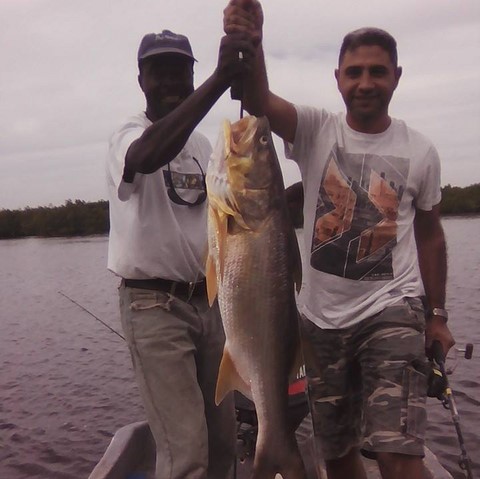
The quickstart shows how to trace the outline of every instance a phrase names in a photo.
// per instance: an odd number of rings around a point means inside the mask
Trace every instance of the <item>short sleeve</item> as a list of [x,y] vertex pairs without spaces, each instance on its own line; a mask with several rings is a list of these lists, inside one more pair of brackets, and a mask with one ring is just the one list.
[[424,167],[422,180],[420,184],[420,190],[415,202],[415,206],[420,209],[425,211],[429,211],[441,201],[441,168],[440,159],[436,148],[432,145],[427,152],[424,161]]
[[328,112],[322,109],[318,109],[313,107],[295,105],[297,113],[297,127],[296,129],[294,143],[292,144],[285,142],[285,154],[287,158],[295,161],[299,164],[301,164],[303,158],[308,157],[312,147],[320,130],[328,117]]
[[123,176],[127,151],[131,144],[143,134],[145,127],[134,122],[128,122],[114,133],[110,139],[107,160],[107,171],[108,181],[112,182],[114,187],[117,192],[119,198],[123,201],[127,199],[136,188],[141,179],[141,175],[136,175],[132,183],[127,183],[123,180]]

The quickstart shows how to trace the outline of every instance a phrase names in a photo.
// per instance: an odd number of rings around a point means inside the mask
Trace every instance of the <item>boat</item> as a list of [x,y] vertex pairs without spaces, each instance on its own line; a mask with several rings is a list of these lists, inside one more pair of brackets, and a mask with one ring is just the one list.
[[[104,454],[90,475],[88,479],[154,479],[155,457],[155,446],[153,437],[146,421],[141,421],[124,426],[116,432]],[[315,459],[314,450],[314,441],[311,420],[303,387],[303,377],[290,387],[289,406],[289,414],[292,426],[296,431],[297,442],[305,464],[308,479],[326,479],[326,474],[322,458]],[[238,479],[250,479],[253,464],[257,425],[254,404],[235,390],[235,399],[237,419],[237,456],[233,478]],[[449,472],[445,470],[436,457],[429,449],[425,448],[426,455],[424,461],[426,468],[432,479],[453,479]],[[375,461],[364,458],[364,465],[369,479],[382,479]]]

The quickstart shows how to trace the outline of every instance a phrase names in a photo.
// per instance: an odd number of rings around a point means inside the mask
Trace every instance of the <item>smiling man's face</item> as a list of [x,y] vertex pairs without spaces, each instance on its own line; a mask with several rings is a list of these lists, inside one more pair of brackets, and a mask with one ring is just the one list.
[[152,121],[156,121],[169,113],[185,100],[194,91],[193,80],[193,60],[183,55],[175,54],[163,54],[150,57],[142,62],[138,79],[141,88],[145,95],[147,103],[147,116]]
[[347,108],[347,121],[353,129],[368,133],[378,133],[387,128],[390,122],[388,114],[388,107],[401,75],[401,69],[393,64],[387,51],[376,45],[363,45],[351,50],[346,50],[338,69],[334,71],[338,87]]

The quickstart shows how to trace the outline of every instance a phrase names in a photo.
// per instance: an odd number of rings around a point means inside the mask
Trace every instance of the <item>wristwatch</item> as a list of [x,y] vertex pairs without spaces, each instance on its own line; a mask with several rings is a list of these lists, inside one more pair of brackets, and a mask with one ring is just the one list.
[[448,312],[446,309],[438,308],[432,308],[430,311],[429,317],[438,316],[443,317],[446,323],[448,320]]

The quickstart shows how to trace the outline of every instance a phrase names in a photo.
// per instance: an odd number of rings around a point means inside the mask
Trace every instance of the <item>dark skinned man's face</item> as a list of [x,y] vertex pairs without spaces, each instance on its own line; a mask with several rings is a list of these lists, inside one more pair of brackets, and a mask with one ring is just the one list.
[[139,84],[146,98],[147,104],[147,115],[151,121],[155,121],[163,117],[169,113],[184,101],[194,90],[193,81],[193,60],[183,55],[177,54],[160,54],[148,58],[142,61],[138,78]]

